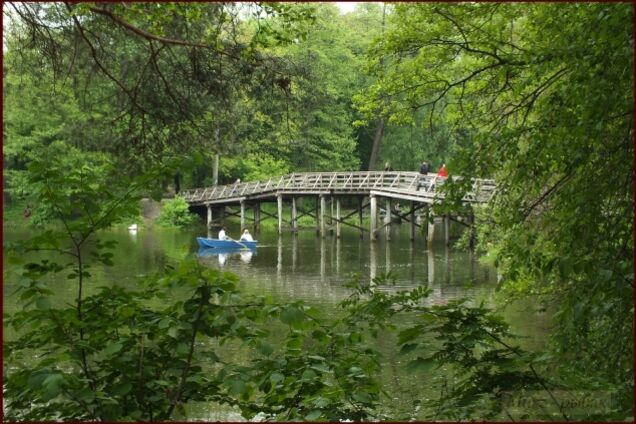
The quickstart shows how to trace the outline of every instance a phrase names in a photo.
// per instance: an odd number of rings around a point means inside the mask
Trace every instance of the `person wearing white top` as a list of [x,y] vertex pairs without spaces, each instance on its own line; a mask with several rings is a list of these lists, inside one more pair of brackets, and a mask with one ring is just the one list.
[[221,240],[225,240],[229,238],[226,236],[225,227],[222,227],[220,231],[219,230],[218,239]]
[[240,241],[254,241],[252,236],[249,232],[248,229],[245,229],[243,234],[241,236]]

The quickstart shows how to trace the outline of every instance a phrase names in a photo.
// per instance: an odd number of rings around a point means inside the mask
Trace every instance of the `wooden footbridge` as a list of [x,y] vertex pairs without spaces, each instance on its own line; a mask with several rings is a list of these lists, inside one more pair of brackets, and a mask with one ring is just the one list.
[[[390,226],[395,219],[404,220],[411,224],[411,239],[415,238],[415,229],[422,225],[416,221],[415,212],[429,214],[431,205],[441,200],[444,196],[438,189],[445,181],[434,174],[423,175],[416,172],[392,172],[360,171],[354,172],[296,173],[258,181],[186,190],[178,194],[187,201],[191,210],[205,216],[207,210],[208,227],[220,224],[227,215],[240,216],[241,229],[246,227],[246,220],[251,220],[254,227],[258,228],[262,215],[278,219],[278,231],[282,232],[286,226],[292,231],[299,231],[298,218],[309,215],[315,219],[317,232],[324,237],[328,230],[340,237],[340,223],[357,228],[362,233],[368,231],[372,240],[376,239],[379,231]],[[467,203],[483,203],[489,201],[495,188],[493,180],[474,179],[470,190],[462,200]],[[341,216],[341,200],[346,198],[349,203],[357,197],[357,204],[352,212]],[[315,197],[315,206],[306,211],[299,207],[298,198]],[[261,208],[262,202],[277,202],[277,214],[268,213]],[[384,199],[384,224],[378,225],[378,199]],[[363,211],[369,208],[370,221],[368,229],[363,227]],[[284,219],[283,208],[284,203],[291,204],[290,219]],[[450,216],[444,216],[447,242]],[[345,221],[358,214],[358,224]],[[472,217],[462,217],[461,223],[472,223]],[[250,207],[253,211],[253,219],[245,214]],[[430,224],[427,238],[432,239]],[[390,240],[390,231],[385,231],[386,237]],[[239,207],[234,212],[231,207]],[[450,177],[457,180],[462,177]],[[401,211],[407,205],[407,211]]]

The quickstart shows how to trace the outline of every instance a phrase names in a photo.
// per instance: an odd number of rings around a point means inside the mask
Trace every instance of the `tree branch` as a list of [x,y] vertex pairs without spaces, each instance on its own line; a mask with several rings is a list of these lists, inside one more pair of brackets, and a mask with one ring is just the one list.
[[80,35],[84,40],[90,48],[92,57],[97,65],[107,77],[117,84],[126,95],[130,98],[132,102],[138,109],[144,113],[148,113],[142,106],[138,104],[135,97],[131,93],[123,84],[123,83],[113,76],[100,61],[97,56],[97,52],[94,46],[86,36],[84,30],[76,16],[72,15],[72,9],[67,1],[65,4],[71,15],[75,25]]

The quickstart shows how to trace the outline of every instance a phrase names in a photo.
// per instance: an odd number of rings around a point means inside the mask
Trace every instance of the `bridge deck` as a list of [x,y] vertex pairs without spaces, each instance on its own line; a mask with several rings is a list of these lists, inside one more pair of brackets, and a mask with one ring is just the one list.
[[[436,190],[443,181],[434,174],[422,175],[416,172],[399,172],[359,171],[352,172],[295,173],[271,178],[265,180],[186,190],[178,194],[192,206],[214,204],[223,204],[238,203],[242,201],[274,199],[279,194],[291,196],[316,195],[364,196],[375,195],[432,204],[436,199],[440,199],[444,196]],[[475,203],[487,202],[492,196],[495,186],[494,181],[485,179],[473,179],[471,189],[462,200]],[[450,177],[455,180],[462,177]]]

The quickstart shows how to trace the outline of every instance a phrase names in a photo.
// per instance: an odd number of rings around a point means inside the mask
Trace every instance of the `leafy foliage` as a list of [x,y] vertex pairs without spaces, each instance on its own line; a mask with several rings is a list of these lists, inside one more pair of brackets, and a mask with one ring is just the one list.
[[[239,407],[244,416],[286,420],[381,419],[378,353],[373,344],[385,332],[398,332],[398,342],[413,372],[425,372],[435,365],[451,369],[455,378],[441,384],[444,389],[431,405],[434,419],[516,418],[502,403],[507,392],[577,388],[611,391],[621,402],[609,415],[589,415],[587,419],[626,419],[633,405],[633,91],[633,8],[626,4],[415,4],[365,5],[342,17],[333,5],[182,3],[97,4],[11,3],[5,62],[5,191],[34,209],[30,220],[39,227],[33,238],[10,246],[8,261],[20,267],[15,277],[24,309],[7,320],[19,333],[6,347],[8,416],[13,419],[166,420],[183,415],[188,401],[215,401]],[[503,297],[531,296],[543,308],[555,310],[550,351],[540,356],[515,347],[507,326],[488,309],[459,303],[426,307],[427,289],[395,293],[379,280],[370,285],[356,284],[339,317],[327,317],[299,302],[282,305],[240,297],[233,276],[202,269],[187,262],[147,279],[137,290],[89,287],[91,263],[112,264],[112,244],[98,236],[99,231],[137,214],[140,196],[163,191],[170,174],[184,174],[187,185],[210,184],[210,158],[221,152],[221,181],[250,180],[297,170],[339,170],[367,166],[378,121],[386,126],[379,158],[396,168],[413,170],[422,159],[436,167],[447,160],[449,173],[466,177],[445,183],[446,201],[435,207],[439,213],[458,211],[470,177],[493,177],[499,186],[490,206],[477,210],[479,246],[499,267]],[[219,358],[216,347],[222,342],[245,344],[253,360]],[[71,306],[52,305],[51,295],[57,284],[74,284],[78,294]],[[183,204],[167,205],[163,221],[179,225],[190,221]],[[59,252],[60,261],[23,262],[26,254],[43,250]],[[158,168],[175,153],[201,160]],[[173,286],[184,299],[172,304],[166,301],[166,286]],[[399,315],[418,316],[410,328],[398,327]]]
[[197,217],[189,211],[188,205],[183,198],[177,197],[165,203],[164,203],[161,208],[160,214],[157,220],[157,223],[162,226],[185,227],[191,225],[196,221]]
[[[496,178],[498,193],[483,214],[479,231],[481,249],[495,256],[502,277],[501,286],[508,296],[538,296],[544,307],[556,307],[552,352],[558,378],[572,387],[613,387],[621,392],[622,409],[628,416],[632,403],[627,395],[633,391],[633,343],[625,343],[633,333],[633,72],[633,8],[623,4],[463,4],[396,4],[389,31],[376,44],[368,65],[378,80],[357,99],[359,108],[370,117],[380,114],[395,122],[408,122],[414,110],[424,112],[432,125],[468,134],[467,140],[448,164],[451,174]],[[442,210],[453,209],[465,191],[461,182],[444,185],[448,201]],[[587,33],[590,27],[599,28],[593,35]]]

